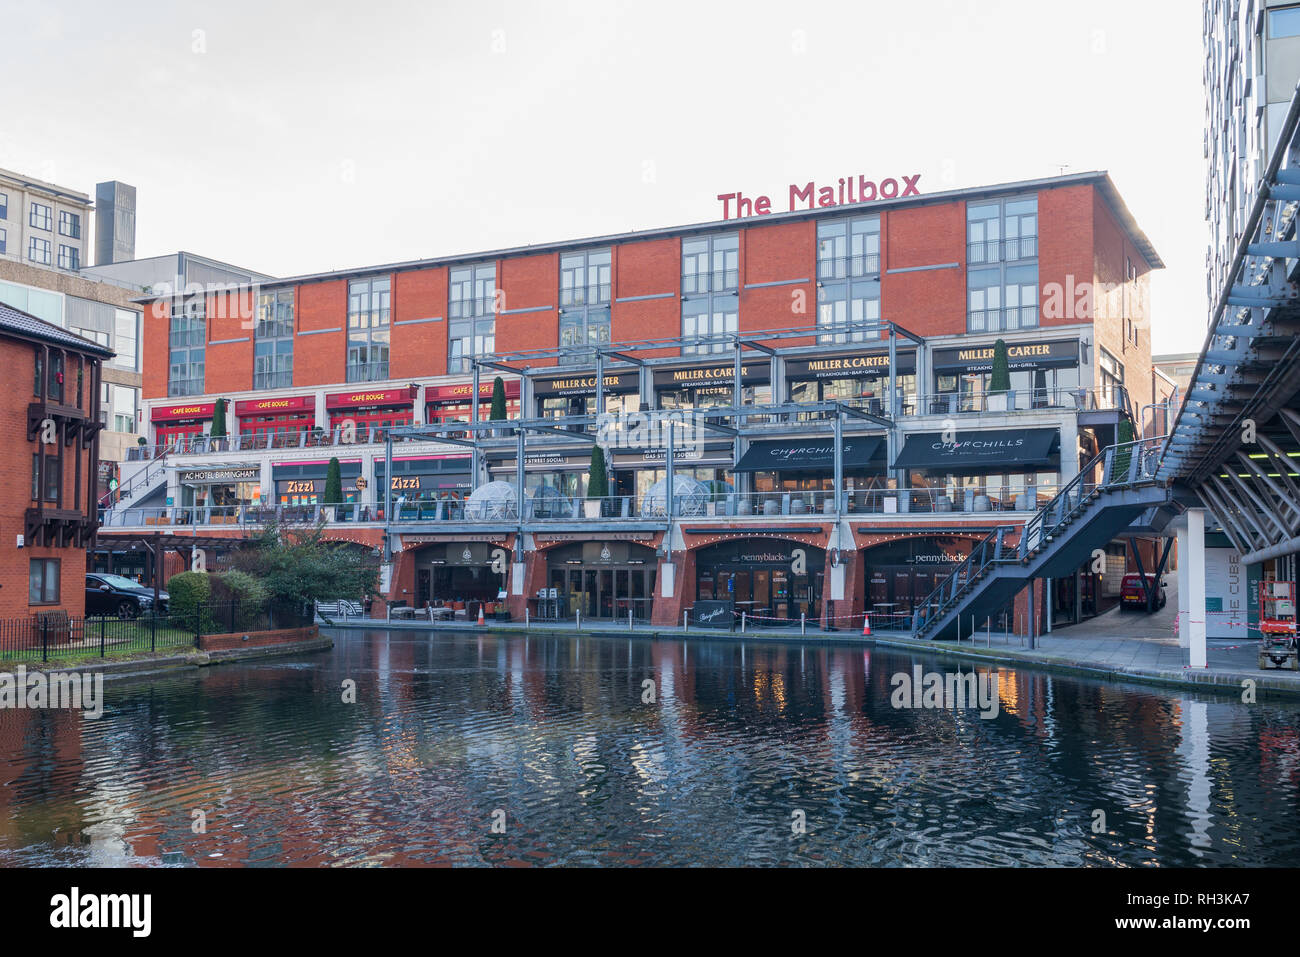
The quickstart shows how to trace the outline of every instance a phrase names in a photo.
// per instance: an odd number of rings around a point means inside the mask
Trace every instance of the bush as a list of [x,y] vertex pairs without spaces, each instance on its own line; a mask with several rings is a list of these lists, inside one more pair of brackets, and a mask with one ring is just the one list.
[[335,506],[343,503],[343,497],[341,479],[341,466],[337,457],[330,457],[328,464],[324,488],[323,505]]
[[206,608],[211,601],[211,583],[210,576],[203,572],[191,572],[178,573],[168,580],[167,584],[169,615],[175,619],[178,627],[193,628],[196,622],[196,615],[201,605],[206,607],[197,624],[202,632],[209,632],[214,621]]
[[[269,600],[269,592],[264,584],[249,574],[236,570],[231,570],[211,577],[211,601],[218,608],[217,617],[236,631],[250,630],[259,619]],[[224,609],[233,605],[233,620]]]

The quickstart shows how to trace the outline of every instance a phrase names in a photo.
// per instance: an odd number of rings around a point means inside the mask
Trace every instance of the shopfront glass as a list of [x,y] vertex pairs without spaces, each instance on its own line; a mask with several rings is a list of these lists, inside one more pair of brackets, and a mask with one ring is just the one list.
[[758,623],[799,621],[802,616],[814,620],[820,618],[825,556],[823,549],[780,540],[748,539],[705,547],[696,553],[696,601],[731,601],[735,615],[745,613],[748,620]]
[[549,588],[554,588],[562,602],[564,615],[580,612],[582,617],[625,620],[630,612],[634,620],[648,620],[651,615],[657,575],[657,561],[653,549],[639,544],[619,542],[612,543],[584,542],[554,547],[547,555]]

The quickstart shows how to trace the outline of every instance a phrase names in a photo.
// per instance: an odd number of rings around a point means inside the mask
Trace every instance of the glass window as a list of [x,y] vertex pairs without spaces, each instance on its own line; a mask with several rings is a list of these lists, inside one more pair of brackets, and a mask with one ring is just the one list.
[[[259,390],[287,387],[293,384],[294,293],[292,288],[259,294],[254,349],[254,388]],[[350,320],[349,333],[351,345],[352,329]]]
[[[59,460],[57,456],[51,455],[45,455],[44,477],[45,492],[44,500],[49,503],[59,503],[61,478],[59,471]],[[40,457],[37,453],[32,455],[32,491],[31,500],[36,501],[38,497],[38,491],[42,477],[39,472],[40,466]]]
[[566,254],[561,258],[560,293],[560,308],[607,304],[611,299],[611,254],[609,249]]
[[8,211],[7,207],[8,203],[8,197],[6,193],[0,191],[0,219],[7,219],[7,215]]
[[135,388],[111,384],[110,406],[112,415],[112,427],[115,432],[134,433],[136,429],[136,411],[138,392]]
[[[350,281],[349,288],[347,366],[347,382],[381,381],[389,377],[390,277]],[[285,369],[276,364],[285,356],[271,348],[268,368],[264,363],[264,370],[273,375],[283,375]],[[291,380],[291,344],[289,350],[289,371]],[[264,352],[262,360],[268,360]]]
[[52,229],[52,210],[50,206],[34,202],[32,202],[30,208],[29,223],[30,227],[42,229],[48,231]]
[[203,296],[195,296],[188,300],[177,300],[173,303],[169,333],[169,365],[168,396],[173,397],[202,394],[204,388],[206,327],[206,303]]
[[818,223],[818,280],[845,279],[851,277],[878,276],[880,269],[880,224],[878,215]]
[[60,599],[60,559],[31,559],[29,566],[29,604],[33,605],[58,603]]
[[486,355],[495,352],[495,321],[496,297],[495,264],[482,264],[454,269],[450,273],[448,314],[449,318],[448,372],[470,372],[469,357]]
[[138,331],[140,320],[140,313],[129,310],[116,309],[114,313],[114,330],[112,347],[117,354],[111,363],[115,367],[133,370],[138,370]]
[[4,228],[0,228],[0,254],[5,254],[7,251],[7,232]]
[[1276,39],[1300,36],[1300,6],[1293,6],[1269,11],[1269,39]]
[[71,238],[77,239],[81,238],[81,224],[80,215],[69,211],[60,210],[59,215],[59,234]]
[[78,270],[80,267],[80,252],[78,248],[60,244],[58,248],[58,266],[63,269],[70,270]]
[[977,332],[1037,327],[1038,323],[1037,259],[1037,197],[1020,197],[1007,200],[972,204],[967,207],[968,233],[968,331]]
[[29,238],[28,259],[33,262],[45,265],[51,264],[51,244],[49,240],[42,239],[33,236]]
[[739,277],[738,234],[723,234],[683,240],[682,281],[682,336],[688,339],[718,339],[684,346],[681,351],[685,355],[724,352],[733,344],[719,337],[738,332],[738,299]]

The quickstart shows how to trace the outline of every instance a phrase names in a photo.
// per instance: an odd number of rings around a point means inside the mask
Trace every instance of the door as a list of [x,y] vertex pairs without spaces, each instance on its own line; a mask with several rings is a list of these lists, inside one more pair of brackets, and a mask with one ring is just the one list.
[[431,569],[420,569],[417,574],[416,605],[417,608],[423,608],[429,603],[431,596]]

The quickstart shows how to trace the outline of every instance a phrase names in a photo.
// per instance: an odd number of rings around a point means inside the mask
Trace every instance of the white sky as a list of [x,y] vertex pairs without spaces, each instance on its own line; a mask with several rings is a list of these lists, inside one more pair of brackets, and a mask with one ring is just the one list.
[[218,2],[11,2],[6,62],[11,94],[0,113],[0,165],[91,193],[97,181],[117,178],[139,188],[137,256],[187,249],[278,276],[719,219],[718,192],[768,193],[783,211],[787,183],[922,173],[922,192],[1106,168],[1168,267],[1152,284],[1155,351],[1199,351],[1205,328],[1205,253],[1201,4],[1195,0],[865,0],[850,2],[465,2],[222,0]]

